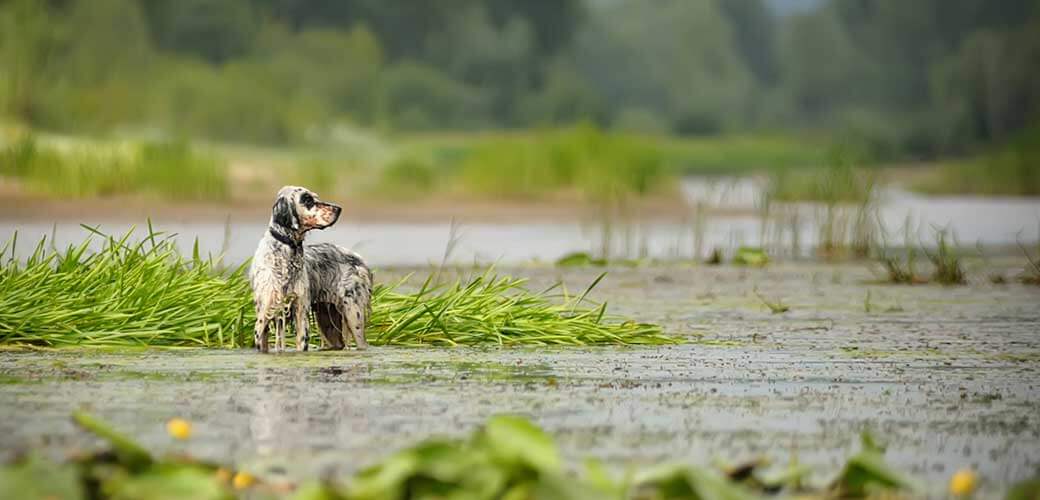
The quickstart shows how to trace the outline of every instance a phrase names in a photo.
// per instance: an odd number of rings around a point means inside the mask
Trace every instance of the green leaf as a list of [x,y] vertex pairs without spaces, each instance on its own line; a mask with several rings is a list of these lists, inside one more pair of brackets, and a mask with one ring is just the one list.
[[483,435],[489,452],[502,461],[513,464],[524,465],[540,471],[556,471],[560,469],[562,464],[558,451],[552,439],[539,428],[526,419],[516,416],[501,415],[490,418],[484,428]]
[[340,500],[346,498],[330,484],[319,482],[307,483],[298,488],[296,492],[291,497],[292,500]]
[[714,472],[700,468],[675,465],[663,465],[646,470],[636,475],[635,485],[639,491],[656,492],[658,498],[685,498],[697,500],[750,500],[758,497]]
[[76,467],[67,465],[58,465],[35,457],[31,457],[24,462],[7,466],[0,468],[0,498],[33,500],[38,499],[50,499],[73,500],[85,498]]
[[1006,495],[1006,500],[1033,500],[1040,499],[1040,477],[1036,477],[1028,480],[1021,481],[1013,485]]
[[231,494],[212,473],[193,467],[171,466],[152,470],[138,476],[126,476],[111,480],[103,487],[110,492],[112,500],[173,500],[189,498],[197,500],[220,500],[232,498]]
[[832,487],[841,496],[863,496],[872,491],[883,490],[916,489],[915,485],[885,464],[882,454],[872,449],[865,449],[858,454],[850,458]]
[[151,464],[153,460],[147,450],[131,439],[117,432],[104,422],[83,411],[73,412],[73,420],[83,428],[108,441],[113,448],[122,464],[133,470],[141,469]]

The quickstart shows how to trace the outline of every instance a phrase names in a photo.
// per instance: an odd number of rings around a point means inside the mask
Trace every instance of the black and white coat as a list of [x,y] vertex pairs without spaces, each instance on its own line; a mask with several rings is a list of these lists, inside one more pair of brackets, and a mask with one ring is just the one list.
[[320,201],[314,193],[302,187],[286,186],[281,189],[272,208],[272,214],[268,229],[260,240],[251,265],[249,276],[253,292],[256,315],[254,334],[255,345],[258,350],[266,353],[269,349],[269,330],[275,330],[275,352],[285,351],[285,333],[290,323],[295,327],[297,350],[307,350],[309,340],[307,315],[311,305],[309,281],[303,243],[306,233],[313,229],[324,229],[337,221],[341,211],[340,206]]

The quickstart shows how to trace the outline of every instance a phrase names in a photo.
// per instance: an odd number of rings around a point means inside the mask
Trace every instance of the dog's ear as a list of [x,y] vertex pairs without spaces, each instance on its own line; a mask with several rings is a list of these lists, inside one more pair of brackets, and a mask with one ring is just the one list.
[[272,210],[272,219],[275,224],[285,228],[298,229],[298,225],[297,216],[290,202],[284,197],[279,197],[275,203]]

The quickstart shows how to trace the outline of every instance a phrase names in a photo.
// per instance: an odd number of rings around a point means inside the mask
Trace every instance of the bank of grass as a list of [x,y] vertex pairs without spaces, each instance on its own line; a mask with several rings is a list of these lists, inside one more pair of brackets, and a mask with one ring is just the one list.
[[400,159],[384,167],[376,192],[409,196],[443,193],[473,198],[530,200],[570,198],[596,202],[676,194],[679,180],[682,175],[740,175],[785,168],[818,166],[823,163],[825,149],[815,141],[779,136],[724,136],[704,138],[685,138],[646,136],[604,131],[592,125],[585,124],[566,128],[484,134],[446,134],[406,137],[401,140]]
[[[51,248],[42,239],[23,263],[15,258],[16,236],[3,247],[0,268],[0,345],[29,345],[51,347],[128,347],[135,346],[236,348],[250,346],[254,314],[245,265],[224,269],[217,260],[199,255],[197,249],[189,259],[180,255],[169,236],[151,230],[136,242],[132,231],[120,237],[106,236],[88,228],[94,235],[79,245],[60,250]],[[664,335],[658,326],[612,318],[605,313],[606,306],[588,302],[587,292],[573,296],[551,290],[539,293],[526,290],[524,280],[496,276],[490,271],[473,279],[440,286],[428,278],[417,293],[399,292],[401,284],[376,287],[367,338],[376,345],[582,345],[674,343],[676,339]]]
[[190,145],[180,142],[152,142],[122,145],[81,145],[62,148],[41,143],[30,135],[23,135],[0,151],[0,177],[15,178],[35,194],[59,197],[94,198],[117,196],[138,195],[177,201],[227,201],[230,194],[227,169],[221,160],[193,149]]
[[589,124],[565,129],[509,134],[458,136],[406,146],[402,152],[402,158],[385,166],[378,184],[379,192],[410,196],[437,193],[474,199],[540,200],[566,198],[597,202],[607,199],[640,197],[674,191],[677,185],[675,172],[669,169],[660,151],[653,145],[633,137],[605,132]]
[[992,149],[976,159],[956,160],[944,164],[912,186],[916,190],[930,194],[961,194],[1019,196],[1040,196],[1040,125],[1021,133],[1018,137],[1001,147]]

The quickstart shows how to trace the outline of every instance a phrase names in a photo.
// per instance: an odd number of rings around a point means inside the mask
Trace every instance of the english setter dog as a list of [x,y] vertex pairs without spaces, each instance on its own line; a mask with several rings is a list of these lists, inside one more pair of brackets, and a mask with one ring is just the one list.
[[308,246],[303,245],[306,233],[313,229],[324,229],[334,224],[340,216],[341,206],[320,201],[314,193],[302,187],[287,186],[278,191],[268,229],[258,245],[250,270],[250,279],[256,308],[255,345],[260,352],[268,352],[269,328],[273,327],[276,339],[275,350],[280,352],[285,350],[285,332],[291,320],[295,328],[297,351],[308,350],[308,311],[314,311],[321,333],[322,349],[343,349],[346,345],[346,331],[351,332],[359,349],[369,346],[364,337],[365,323],[369,314],[372,288],[372,273],[360,256],[344,248],[327,243]]

